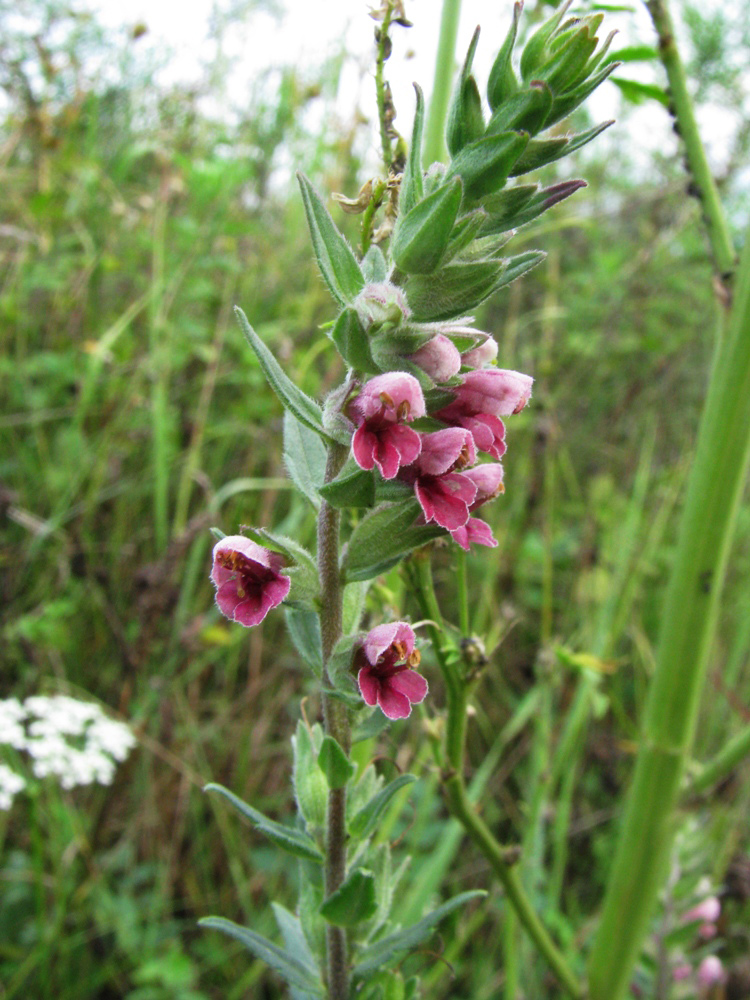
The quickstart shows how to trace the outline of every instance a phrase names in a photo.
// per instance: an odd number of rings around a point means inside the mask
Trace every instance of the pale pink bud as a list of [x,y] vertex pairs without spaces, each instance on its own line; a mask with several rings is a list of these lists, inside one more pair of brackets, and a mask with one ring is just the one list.
[[709,955],[702,960],[698,968],[697,978],[699,983],[703,986],[710,986],[722,982],[724,977],[724,969],[721,961],[716,955]]
[[684,922],[700,921],[712,923],[719,919],[721,911],[721,904],[719,900],[716,896],[709,896],[700,903],[687,911],[684,917]]
[[458,350],[452,341],[442,334],[438,334],[425,344],[408,359],[417,365],[436,382],[445,382],[460,371],[462,360]]
[[477,346],[461,355],[461,362],[463,366],[475,369],[480,369],[490,364],[497,358],[498,352],[498,345],[494,338],[488,336],[486,340]]

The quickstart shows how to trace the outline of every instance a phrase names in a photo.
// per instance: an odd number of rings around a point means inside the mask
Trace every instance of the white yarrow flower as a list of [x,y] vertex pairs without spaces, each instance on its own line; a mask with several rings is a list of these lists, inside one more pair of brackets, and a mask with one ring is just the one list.
[[25,787],[26,783],[23,777],[4,764],[0,764],[0,810],[7,811],[11,806],[15,795]]

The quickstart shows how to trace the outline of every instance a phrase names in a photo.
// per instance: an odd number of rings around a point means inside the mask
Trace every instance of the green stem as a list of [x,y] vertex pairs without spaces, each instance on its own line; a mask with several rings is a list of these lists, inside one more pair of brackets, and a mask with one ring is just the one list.
[[388,42],[388,33],[393,13],[393,4],[388,2],[381,26],[377,30],[377,49],[375,79],[383,166],[387,178],[391,167],[392,159],[391,138],[389,132],[387,83],[384,78],[384,65],[387,58],[386,49]]
[[459,627],[462,638],[468,638],[471,633],[469,606],[469,598],[467,576],[467,553],[462,549],[456,554],[456,574]]
[[422,612],[438,624],[429,626],[435,653],[446,683],[447,709],[446,740],[446,761],[448,769],[444,777],[444,789],[450,810],[489,862],[505,890],[506,898],[537,948],[556,975],[568,995],[575,1000],[582,997],[583,993],[564,957],[554,943],[532,907],[514,865],[517,858],[517,848],[501,846],[471,804],[463,778],[466,732],[468,686],[459,674],[457,666],[446,647],[440,627],[442,619],[433,584],[429,555],[420,552],[413,560],[416,570],[413,577]]
[[655,672],[649,690],[637,763],[599,928],[589,960],[590,1000],[618,1000],[625,995],[665,874],[674,831],[674,812],[696,725],[708,658],[715,632],[728,555],[750,459],[750,285],[750,241],[748,237],[740,266],[726,341],[712,371],[682,517],[675,558],[664,603]]
[[442,12],[433,88],[426,125],[424,145],[424,158],[427,166],[436,161],[445,161],[446,155],[444,132],[452,85],[456,43],[460,16],[461,0],[443,0]]
[[728,776],[734,768],[750,755],[750,724],[729,741],[713,760],[703,766],[696,776],[685,790],[685,798],[690,798],[705,792]]
[[666,0],[647,0],[646,4],[658,36],[660,56],[668,77],[671,103],[670,109],[675,119],[677,129],[685,145],[686,161],[703,214],[708,233],[715,268],[723,282],[730,284],[737,261],[726,219],[697,125],[684,67],[675,40],[674,27]]
[[[342,633],[342,600],[343,592],[339,562],[339,544],[340,512],[322,500],[318,520],[317,547],[321,597],[320,622],[324,666],[323,677],[324,688],[323,703],[325,731],[337,741],[347,755],[351,750],[351,726],[348,711],[344,703],[327,693],[332,686],[327,668],[332,652]],[[325,890],[327,898],[344,882],[346,871],[346,830],[345,825],[346,787],[330,790],[328,798],[325,877]],[[349,975],[346,932],[340,927],[328,924],[326,932],[328,975],[329,1000],[349,1000]],[[346,449],[337,444],[331,444],[328,453],[325,481],[329,482],[338,474],[346,458]]]

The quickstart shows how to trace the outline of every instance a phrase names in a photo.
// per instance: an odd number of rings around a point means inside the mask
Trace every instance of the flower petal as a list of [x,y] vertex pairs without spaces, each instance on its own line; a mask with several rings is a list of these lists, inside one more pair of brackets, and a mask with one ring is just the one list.
[[360,692],[365,702],[368,706],[373,706],[377,704],[377,700],[380,687],[380,683],[369,667],[363,667],[358,673],[357,679]]
[[407,669],[393,676],[390,681],[390,687],[394,690],[408,698],[413,704],[419,703],[424,700],[428,692],[428,685],[426,680],[423,675],[412,669]]
[[476,459],[474,441],[470,432],[461,427],[452,427],[437,431],[423,434],[421,440],[421,450],[418,461],[419,472],[434,476],[438,476],[449,471],[464,454],[467,464],[472,464]]
[[393,689],[392,685],[380,687],[378,698],[378,703],[383,712],[389,719],[394,720],[408,717],[411,713],[411,705],[409,700],[405,695],[398,692]]
[[414,631],[407,622],[392,622],[377,626],[370,630],[364,641],[364,651],[366,659],[370,664],[375,665],[382,654],[396,642],[402,643],[405,648],[407,657],[414,650],[415,636]]

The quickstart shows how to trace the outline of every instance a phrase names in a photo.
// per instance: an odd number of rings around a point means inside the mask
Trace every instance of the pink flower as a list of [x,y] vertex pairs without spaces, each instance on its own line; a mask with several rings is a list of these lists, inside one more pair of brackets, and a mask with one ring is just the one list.
[[432,521],[451,531],[465,525],[469,518],[469,506],[476,497],[477,487],[466,475],[456,470],[462,469],[475,462],[476,453],[472,436],[467,430],[454,427],[422,435],[422,450],[412,470],[406,470],[405,478],[412,478],[416,496],[422,508],[426,522]]
[[474,348],[461,355],[461,364],[467,368],[480,369],[491,363],[497,358],[498,350],[498,345],[493,337],[488,336],[486,340]]
[[438,334],[425,344],[409,358],[437,383],[446,381],[458,373],[461,367],[462,359],[458,350],[452,341],[442,334]]
[[487,452],[499,460],[505,452],[505,427],[499,417],[519,412],[530,398],[533,381],[530,377],[517,372],[497,369],[481,369],[466,374],[462,384],[455,389],[456,399],[434,415],[447,423],[463,427],[471,431],[478,449]]
[[352,452],[355,460],[361,468],[369,470],[376,466],[386,480],[394,478],[400,467],[412,464],[420,453],[421,443],[419,434],[403,423],[425,415],[425,402],[419,382],[412,375],[400,372],[389,372],[369,380],[349,406],[353,419],[359,424],[352,440]]
[[490,547],[497,547],[498,543],[494,537],[490,526],[480,518],[470,517],[466,524],[455,529],[450,532],[454,541],[468,552],[471,544],[478,544]]
[[249,628],[263,621],[269,610],[277,606],[286,598],[291,586],[291,580],[280,573],[283,558],[240,535],[226,536],[214,546],[211,579],[217,589],[216,602],[222,613],[231,620]]
[[717,921],[721,912],[721,904],[719,900],[716,896],[709,896],[700,903],[686,912],[683,919],[687,922],[700,921],[710,923]]
[[721,961],[716,955],[709,955],[702,960],[698,968],[698,982],[703,986],[710,986],[723,981],[724,975],[724,969]]
[[689,978],[692,974],[693,968],[689,963],[683,962],[674,967],[672,975],[675,982],[679,982]]
[[358,685],[365,703],[371,706],[378,705],[386,716],[393,720],[408,717],[411,713],[411,705],[421,702],[427,694],[428,686],[424,677],[412,669],[420,663],[420,653],[414,648],[415,636],[411,626],[404,622],[395,622],[374,627],[368,634],[356,657],[365,664],[358,670]]

